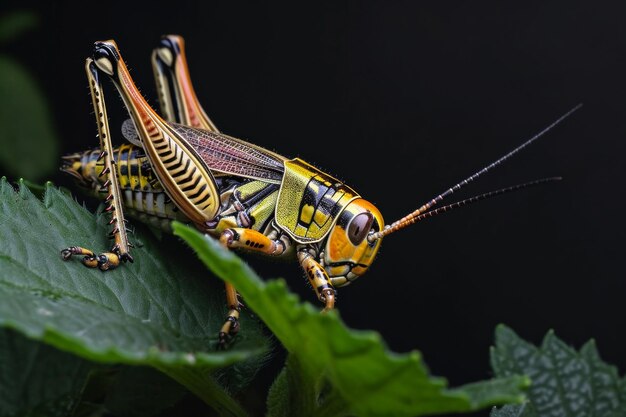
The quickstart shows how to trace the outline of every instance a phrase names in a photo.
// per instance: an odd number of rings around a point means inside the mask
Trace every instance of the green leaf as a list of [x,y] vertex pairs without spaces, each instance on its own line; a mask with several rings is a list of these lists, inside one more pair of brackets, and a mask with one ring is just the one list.
[[17,193],[3,177],[0,184],[0,326],[15,329],[31,338],[43,341],[58,348],[97,362],[134,364],[151,366],[169,375],[214,407],[240,415],[244,414],[240,408],[208,374],[214,370],[247,359],[255,361],[258,365],[242,369],[257,369],[268,346],[258,323],[247,315],[242,316],[242,334],[227,352],[216,351],[217,334],[226,314],[223,287],[219,281],[211,278],[193,256],[176,243],[161,247],[150,240],[142,232],[130,236],[131,240],[143,244],[133,251],[135,262],[105,273],[84,267],[78,259],[63,263],[59,255],[59,249],[74,245],[97,249],[109,248],[107,219],[102,215],[96,220],[92,214],[54,187],[47,185],[44,201],[39,200],[22,184]]
[[[523,340],[508,327],[501,325],[496,330],[496,344],[491,351],[492,368],[497,376],[504,377],[515,374],[527,374],[533,382],[528,394],[531,410],[526,414],[510,414],[524,416],[581,416],[614,417],[626,415],[626,380],[619,376],[616,368],[607,364],[601,360],[593,341],[586,343],[579,352],[564,343],[551,331],[547,334],[539,348]],[[491,414],[499,416],[508,414]]]
[[49,108],[43,95],[37,84],[26,68],[8,57],[0,55],[0,164],[14,176],[24,177],[34,181],[40,179],[56,170],[58,161],[58,144]]
[[13,331],[5,329],[0,329],[0,416],[18,416],[64,417],[70,414],[77,404],[87,379],[91,364],[77,357],[31,340]]
[[[240,260],[213,240],[186,226],[174,223],[174,233],[186,240],[208,267],[217,275],[237,288],[250,308],[266,323],[290,354],[287,368],[279,378],[270,395],[270,415],[284,415],[283,410],[304,412],[310,415],[339,415],[346,414],[365,416],[412,416],[459,411],[469,411],[504,402],[520,402],[524,398],[520,389],[528,383],[528,378],[513,376],[449,390],[444,379],[430,377],[419,353],[398,354],[389,352],[378,333],[348,329],[336,313],[322,314],[309,303],[301,303],[295,295],[289,293],[283,280],[263,282]],[[297,381],[306,381],[316,387],[314,400],[303,398],[298,405],[288,402],[294,398]],[[310,410],[306,403],[312,401],[317,408]],[[295,358],[298,369],[292,368]]]
[[16,11],[0,16],[0,42],[8,42],[13,40],[23,33],[36,27],[39,23],[39,17],[31,11],[22,10],[20,11]]
[[[86,402],[97,409],[106,410],[116,415],[131,417],[149,417],[175,404],[187,392],[183,387],[160,372],[147,367],[129,366],[121,366],[109,367],[98,365],[44,344],[27,338],[12,330],[0,329],[0,416],[61,417],[72,415],[79,405],[84,409]],[[85,390],[94,398],[81,398]],[[97,381],[107,380],[104,385]],[[105,404],[98,404],[103,398]]]

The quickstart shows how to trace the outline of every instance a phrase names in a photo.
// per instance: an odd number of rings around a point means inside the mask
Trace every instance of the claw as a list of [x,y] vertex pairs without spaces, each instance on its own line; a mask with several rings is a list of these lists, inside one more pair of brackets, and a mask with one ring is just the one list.
[[70,259],[73,255],[79,255],[94,256],[93,252],[87,249],[80,247],[75,246],[73,247],[69,247],[65,249],[61,250],[61,255],[62,259],[66,261]]
[[66,261],[70,259],[73,253],[72,254],[71,248],[66,248],[68,249],[63,249],[61,252],[61,256],[64,261]]
[[126,253],[122,255],[121,254],[121,258],[124,262],[128,261],[132,263],[134,263],[134,258],[128,253]]
[[218,338],[217,350],[225,350],[227,345],[227,334],[224,332],[220,332]]
[[334,309],[336,294],[335,290],[331,288],[328,288],[323,290],[321,299],[320,300],[324,302],[325,306],[323,310],[323,314]]

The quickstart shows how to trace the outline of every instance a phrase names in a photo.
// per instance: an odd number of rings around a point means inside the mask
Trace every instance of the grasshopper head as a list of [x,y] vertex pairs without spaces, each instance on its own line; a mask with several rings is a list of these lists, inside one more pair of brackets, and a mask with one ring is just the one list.
[[349,203],[340,215],[336,224],[330,232],[326,242],[322,261],[332,283],[336,287],[344,286],[355,280],[360,276],[365,273],[373,261],[378,251],[381,239],[377,239],[370,242],[367,238],[369,234],[380,231],[384,224],[382,216],[378,209],[368,201],[360,198]]

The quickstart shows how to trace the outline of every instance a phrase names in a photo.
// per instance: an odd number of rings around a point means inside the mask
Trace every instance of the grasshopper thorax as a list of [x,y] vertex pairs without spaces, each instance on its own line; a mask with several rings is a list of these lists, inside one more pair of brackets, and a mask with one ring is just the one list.
[[384,223],[381,213],[373,204],[361,198],[357,198],[349,203],[342,212],[337,222],[329,233],[322,256],[323,263],[332,283],[336,287],[344,286],[355,280],[366,272],[376,256],[382,239],[377,239],[370,242],[367,238],[370,234],[380,231],[383,227]]

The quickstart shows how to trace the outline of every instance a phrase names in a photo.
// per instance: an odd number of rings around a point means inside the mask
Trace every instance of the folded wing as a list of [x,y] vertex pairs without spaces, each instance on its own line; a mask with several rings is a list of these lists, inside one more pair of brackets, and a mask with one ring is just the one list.
[[239,139],[228,136],[220,133],[203,130],[177,124],[170,124],[181,136],[185,138],[212,171],[217,175],[222,174],[232,175],[280,184],[283,176],[285,158],[277,154]]

